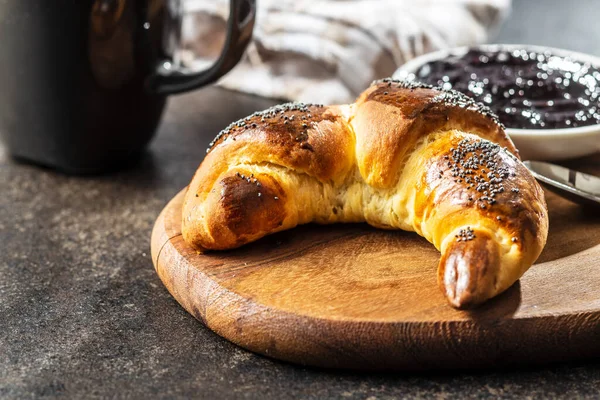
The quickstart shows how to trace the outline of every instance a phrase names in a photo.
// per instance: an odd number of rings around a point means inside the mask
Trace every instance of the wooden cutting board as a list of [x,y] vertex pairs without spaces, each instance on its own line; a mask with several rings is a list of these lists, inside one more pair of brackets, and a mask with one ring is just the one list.
[[[152,235],[152,258],[158,274],[166,287],[184,308],[216,333],[249,350],[278,359],[314,366],[368,369],[428,369],[486,367],[600,357],[600,209],[586,208],[570,202],[550,192],[546,192],[551,224],[547,246],[536,264],[508,291],[473,311],[457,311],[448,305],[435,280],[439,254],[432,245],[414,233],[381,231],[362,224],[322,226],[311,225],[280,233],[233,251],[199,254],[183,242],[180,225],[183,190],[164,209],[157,220]],[[600,155],[578,165],[585,171],[600,174]]]

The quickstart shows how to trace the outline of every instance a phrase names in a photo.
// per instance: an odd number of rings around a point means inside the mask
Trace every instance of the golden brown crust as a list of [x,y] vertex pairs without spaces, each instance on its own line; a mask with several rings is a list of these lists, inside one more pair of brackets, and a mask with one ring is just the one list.
[[354,159],[353,155],[354,139],[348,132],[349,128],[337,107],[325,107],[321,105],[284,104],[253,115],[228,126],[211,144],[210,153],[217,153],[221,156],[228,156],[232,154],[242,154],[254,163],[265,162],[276,164],[313,176],[322,181],[326,181],[342,175],[350,169]]
[[542,190],[518,158],[514,146],[495,117],[486,108],[455,92],[440,91],[425,85],[385,80],[374,83],[353,105],[325,107],[317,105],[288,104],[257,113],[228,127],[216,139],[189,186],[184,202],[182,231],[186,242],[199,249],[228,249],[237,247],[269,234],[307,222],[329,223],[365,221],[378,228],[414,230],[434,244],[443,253],[438,270],[440,284],[450,303],[456,307],[467,307],[484,301],[507,289],[534,263],[545,244],[548,227],[548,217]]
[[542,190],[533,177],[518,159],[498,145],[475,136],[457,132],[452,135],[444,135],[431,142],[423,156],[423,169],[427,172],[421,176],[422,190],[417,193],[414,205],[414,223],[436,227],[431,230],[432,240],[443,251],[439,267],[439,281],[450,301],[456,307],[466,307],[480,302],[508,288],[537,258],[545,245],[548,227],[548,216]]
[[467,308],[489,299],[489,289],[497,286],[498,271],[501,267],[501,260],[497,243],[488,232],[475,231],[464,228],[457,239],[468,239],[453,241],[442,256],[438,273],[438,281],[442,290],[451,304],[458,308]]
[[[545,211],[543,191],[524,165],[510,153],[494,143],[482,140],[476,136],[457,133],[440,138],[429,145],[424,167],[428,173],[422,175],[421,183],[425,189],[418,194],[415,204],[415,219],[420,220],[439,210],[440,205],[451,204],[456,212],[467,211],[485,219],[494,220],[505,229],[511,240],[519,246],[523,245],[528,237],[538,237],[542,228],[540,221],[546,215],[538,215],[539,211]],[[539,210],[531,205],[540,202],[544,206]]]
[[196,236],[189,236],[187,239],[215,250],[222,250],[236,247],[262,237],[264,232],[270,232],[281,226],[285,217],[285,208],[286,196],[277,180],[267,174],[259,174],[255,175],[248,171],[236,170],[221,177],[204,202],[205,206],[212,211],[204,215],[206,226],[213,227],[209,230],[191,230]]
[[357,101],[352,122],[355,129],[361,132],[357,137],[357,162],[361,172],[368,184],[378,187],[389,187],[394,186],[401,170],[401,165],[407,153],[411,151],[417,141],[425,135],[435,131],[454,129],[475,134],[506,147],[511,152],[518,154],[512,142],[504,132],[503,128],[497,119],[491,116],[491,111],[454,90],[441,92],[427,85],[386,79],[375,83],[361,95]]

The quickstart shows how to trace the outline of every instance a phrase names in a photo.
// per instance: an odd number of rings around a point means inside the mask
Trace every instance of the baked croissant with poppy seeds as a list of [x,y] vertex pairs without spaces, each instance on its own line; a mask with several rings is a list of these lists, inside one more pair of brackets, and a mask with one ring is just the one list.
[[548,229],[548,215],[542,189],[517,156],[518,152],[498,121],[488,108],[455,91],[440,90],[424,84],[385,79],[373,83],[353,104],[336,106],[286,104],[256,113],[229,126],[217,136],[190,184],[184,200],[182,232],[185,242],[200,250],[220,250],[236,248],[269,234],[307,223],[366,222],[378,228],[414,231],[432,243],[442,254],[438,270],[438,281],[450,304],[459,309],[479,304],[507,289],[535,262],[545,245]]

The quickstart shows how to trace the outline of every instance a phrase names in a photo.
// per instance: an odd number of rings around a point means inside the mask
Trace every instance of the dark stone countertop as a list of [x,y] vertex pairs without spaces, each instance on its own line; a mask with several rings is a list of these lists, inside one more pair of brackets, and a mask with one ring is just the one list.
[[[407,374],[381,374],[322,370],[295,366],[254,355],[218,337],[185,312],[166,291],[153,270],[148,243],[152,224],[165,203],[188,183],[212,136],[230,121],[273,104],[268,100],[212,88],[173,98],[158,134],[145,158],[134,167],[116,174],[92,177],[71,177],[17,162],[0,153],[0,228],[2,248],[0,255],[0,398],[60,397],[77,398],[109,398],[176,397],[280,399],[291,398],[389,399],[394,398],[421,398],[600,397],[600,362],[594,361],[511,370]],[[498,41],[552,44],[600,54],[598,43],[597,8],[590,0],[568,5],[557,0],[542,3],[547,7],[555,6],[547,18],[536,11],[540,30],[522,28],[528,14],[542,2],[517,2],[515,13],[504,28]],[[563,38],[568,31],[575,32],[569,41]],[[558,26],[563,17],[567,26]]]

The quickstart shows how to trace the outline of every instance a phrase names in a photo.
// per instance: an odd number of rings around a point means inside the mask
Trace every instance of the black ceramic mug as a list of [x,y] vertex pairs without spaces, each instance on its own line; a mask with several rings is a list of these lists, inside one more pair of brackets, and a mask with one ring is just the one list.
[[220,55],[211,68],[201,72],[186,71],[171,59],[167,44],[180,38],[183,0],[0,0],[0,134],[9,152],[16,157],[71,173],[92,173],[115,168],[133,159],[143,151],[157,127],[167,95],[195,89],[213,82],[226,73],[238,62],[251,38],[255,15],[255,0],[230,0],[227,36]]

